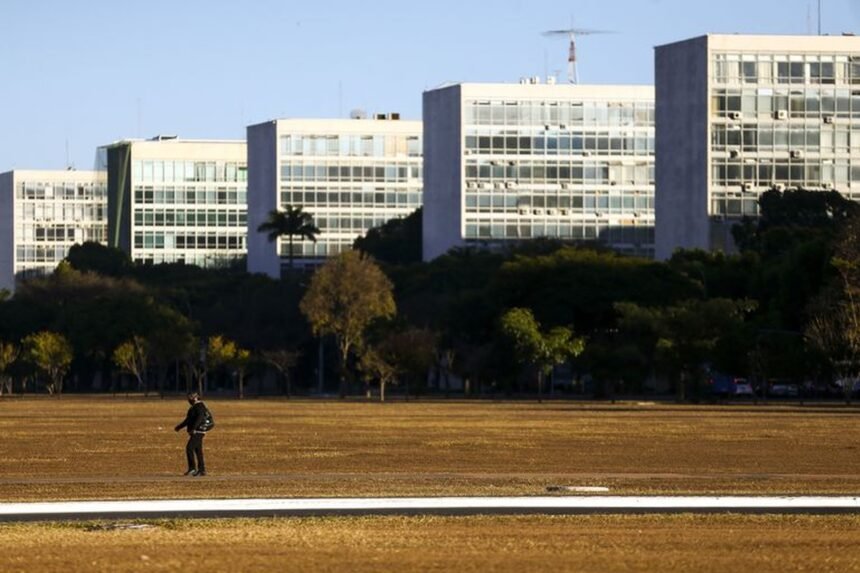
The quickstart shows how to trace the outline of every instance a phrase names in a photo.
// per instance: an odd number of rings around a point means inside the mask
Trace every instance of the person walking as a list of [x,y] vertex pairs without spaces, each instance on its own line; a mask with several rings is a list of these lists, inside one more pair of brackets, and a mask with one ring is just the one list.
[[188,393],[187,399],[190,405],[185,420],[175,427],[176,433],[186,427],[189,438],[186,447],[186,451],[188,468],[184,475],[189,476],[205,476],[206,472],[203,449],[203,440],[206,434],[214,425],[211,414],[206,406],[201,400],[198,393]]

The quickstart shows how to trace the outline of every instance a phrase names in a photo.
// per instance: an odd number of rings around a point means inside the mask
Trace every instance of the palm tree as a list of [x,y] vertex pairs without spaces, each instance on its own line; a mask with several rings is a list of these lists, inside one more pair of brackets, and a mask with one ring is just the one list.
[[313,217],[310,213],[304,212],[302,207],[295,207],[287,205],[285,211],[271,210],[266,221],[257,228],[258,232],[268,233],[268,238],[271,243],[284,236],[288,237],[289,243],[288,258],[290,267],[292,270],[294,257],[293,248],[293,237],[310,240],[314,242],[318,241],[316,237],[322,231],[313,224]]

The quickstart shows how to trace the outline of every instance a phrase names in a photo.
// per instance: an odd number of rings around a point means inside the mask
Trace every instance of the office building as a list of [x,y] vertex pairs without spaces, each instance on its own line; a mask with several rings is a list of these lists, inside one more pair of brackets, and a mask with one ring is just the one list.
[[87,241],[104,242],[107,229],[107,199],[104,173],[92,171],[77,171],[15,170],[0,174],[0,289],[14,290],[16,282],[29,277],[50,274],[67,255],[70,247]]
[[332,120],[287,119],[271,121],[248,127],[249,165],[248,270],[278,278],[288,258],[288,238],[271,243],[265,234],[257,231],[272,210],[282,210],[288,206],[301,207],[313,216],[314,223],[321,231],[316,242],[294,239],[293,250],[296,265],[313,264],[351,248],[356,238],[392,219],[406,217],[422,205],[422,170],[421,121],[401,121],[398,114],[377,115],[369,120],[357,113],[354,119]]
[[245,141],[214,141],[186,140],[161,136],[150,140],[121,141],[102,148],[107,174],[109,223],[107,241],[109,245],[125,250],[133,261],[144,264],[181,263],[209,267],[227,265],[246,256],[247,218],[247,157]]
[[860,37],[708,35],[656,48],[657,143],[656,238],[658,259],[668,259],[677,248],[735,251],[731,229],[743,216],[757,217],[759,194],[771,188],[835,189],[853,199],[860,199]]
[[456,84],[424,93],[424,136],[425,180],[423,240],[424,260],[431,260],[458,246],[496,247],[541,237],[602,244],[629,254],[653,257],[654,201],[654,89],[647,86],[603,86],[543,84],[535,78],[516,84]]

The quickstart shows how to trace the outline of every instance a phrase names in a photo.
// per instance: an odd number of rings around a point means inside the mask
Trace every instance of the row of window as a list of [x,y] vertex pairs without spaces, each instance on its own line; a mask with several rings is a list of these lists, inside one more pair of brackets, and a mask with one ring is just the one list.
[[421,157],[423,152],[421,138],[417,136],[391,135],[288,135],[280,137],[280,145],[281,155],[304,156],[381,157],[396,157],[400,156]]
[[173,249],[206,250],[245,250],[246,238],[244,234],[235,234],[229,235],[222,233],[181,233],[159,232],[134,232],[134,249]]
[[20,214],[16,218],[25,221],[50,221],[71,223],[92,222],[106,222],[107,204],[102,202],[96,203],[28,203],[20,204]]
[[467,195],[465,202],[467,213],[517,213],[523,215],[545,215],[551,217],[577,215],[589,213],[639,213],[645,216],[653,216],[654,200],[653,195],[637,195],[633,194],[615,195],[599,195],[591,193],[583,195],[513,195],[491,194]]
[[49,183],[25,182],[18,185],[16,196],[18,200],[49,200],[72,201],[83,201],[106,200],[106,188],[104,184],[62,183]]
[[794,150],[803,149],[813,152],[827,154],[860,151],[860,124],[853,126],[832,126],[825,128],[800,125],[796,126],[751,124],[738,125],[724,124],[713,124],[711,129],[712,139],[712,151],[729,151],[733,149],[753,152],[758,151],[764,152],[790,149]]
[[654,102],[593,102],[571,101],[467,101],[463,107],[464,125],[558,126],[598,125],[603,126],[654,126]]
[[654,224],[640,225],[633,221],[628,221],[623,224],[610,226],[606,223],[589,224],[548,221],[523,221],[509,220],[507,221],[468,221],[465,227],[465,239],[507,240],[528,239],[543,237],[577,240],[597,240],[611,244],[654,244]]
[[314,224],[318,226],[323,234],[317,239],[324,242],[328,240],[324,233],[346,233],[363,234],[368,230],[382,225],[393,218],[391,214],[382,215],[371,213],[344,213],[342,214],[331,214],[321,215],[314,218]]
[[[743,216],[757,217],[759,215],[758,194],[726,193],[728,194],[717,194],[711,201],[711,214],[735,218]],[[852,199],[860,201],[860,193]]]
[[713,63],[713,81],[718,83],[773,84],[860,84],[860,56],[835,55],[783,55],[761,54],[716,54]]
[[345,165],[333,163],[317,164],[295,163],[282,163],[280,177],[281,182],[304,181],[335,182],[358,182],[395,183],[414,182],[419,183],[423,175],[421,166],[413,163],[409,164],[404,163],[371,165]]
[[[555,162],[539,163],[522,163],[514,165],[494,165],[490,162],[469,161],[465,168],[466,188],[486,188],[497,184],[515,188],[520,185],[539,184],[575,185],[579,184],[594,185],[654,185],[655,167],[653,163],[630,165],[612,164],[591,162],[583,163],[559,163]],[[485,181],[468,181],[480,178]]]
[[69,246],[65,244],[60,245],[18,245],[16,249],[16,262],[21,263],[58,263],[64,259],[67,255]]
[[232,162],[204,161],[134,161],[132,168],[133,181],[141,182],[226,182],[247,182],[247,167],[244,163]]
[[[321,258],[332,257],[344,252],[352,250],[354,241],[354,238],[338,240],[331,239],[314,243],[308,241],[294,242],[293,247],[293,251],[294,257],[305,258]],[[280,256],[285,258],[289,256],[289,247],[287,243],[282,243],[279,252]]]
[[722,162],[712,165],[712,184],[718,186],[729,186],[747,183],[767,187],[777,184],[781,184],[812,187],[820,187],[823,183],[845,188],[850,181],[860,181],[860,164],[815,162],[799,160],[792,162],[785,160],[774,160],[768,163],[751,163],[731,161]]
[[297,205],[320,207],[362,208],[360,207],[395,208],[409,207],[415,209],[422,205],[422,193],[403,189],[382,189],[365,191],[352,189],[324,190],[312,187],[282,190],[280,194],[281,205]]
[[107,230],[106,225],[87,226],[58,224],[49,226],[41,225],[24,224],[16,226],[16,242],[66,242],[70,244],[81,243],[88,241],[101,242],[106,238]]
[[247,190],[243,187],[188,187],[136,186],[134,190],[134,199],[136,204],[165,204],[170,205],[174,204],[181,205],[185,204],[234,205],[245,205],[247,201]]
[[781,89],[762,88],[758,89],[716,89],[712,91],[711,102],[712,114],[717,117],[742,118],[750,119],[765,116],[775,120],[802,118],[855,118],[860,117],[860,90],[835,89]]
[[157,210],[146,209],[134,211],[134,222],[136,226],[159,227],[238,227],[244,228],[247,224],[247,213],[243,210],[193,210],[173,209]]
[[597,153],[601,155],[646,155],[653,154],[655,146],[654,133],[635,133],[562,133],[549,131],[535,135],[467,135],[465,139],[465,148],[467,153],[519,155],[579,155],[589,153]]
[[198,253],[187,251],[182,253],[159,251],[148,252],[134,258],[135,263],[141,265],[149,265],[167,263],[172,263],[194,265],[205,268],[222,267],[241,258],[242,254],[234,253]]

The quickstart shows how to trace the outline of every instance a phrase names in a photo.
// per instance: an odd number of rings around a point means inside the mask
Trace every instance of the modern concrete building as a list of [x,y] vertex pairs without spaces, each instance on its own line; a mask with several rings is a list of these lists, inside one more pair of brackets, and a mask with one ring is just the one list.
[[125,250],[133,261],[144,264],[183,263],[207,267],[225,265],[246,255],[247,217],[247,149],[244,141],[215,141],[185,140],[161,136],[147,141],[121,141],[102,148],[107,171],[109,221],[107,244]]
[[107,201],[105,174],[101,172],[64,170],[60,171],[30,171],[16,170],[0,174],[0,289],[14,290],[16,281],[32,276],[48,274],[66,257],[71,246],[89,241],[104,242],[107,229]]
[[431,260],[458,246],[475,245],[495,246],[541,237],[598,242],[627,253],[653,257],[654,200],[654,92],[649,86],[601,86],[544,84],[529,79],[517,84],[456,84],[424,93],[424,135],[425,181],[423,239],[424,260]]
[[422,124],[418,121],[402,121],[396,113],[368,119],[321,120],[289,119],[271,121],[248,127],[249,170],[248,271],[278,277],[288,256],[288,241],[269,242],[266,235],[257,231],[270,212],[288,206],[300,207],[314,216],[314,223],[321,231],[316,242],[295,240],[293,248],[296,265],[313,263],[351,248],[356,238],[391,219],[407,216],[422,205]]
[[733,251],[731,228],[742,216],[757,216],[759,193],[772,188],[836,189],[852,199],[860,199],[860,37],[708,35],[656,48],[657,146],[656,232],[657,258],[666,260],[678,247]]

